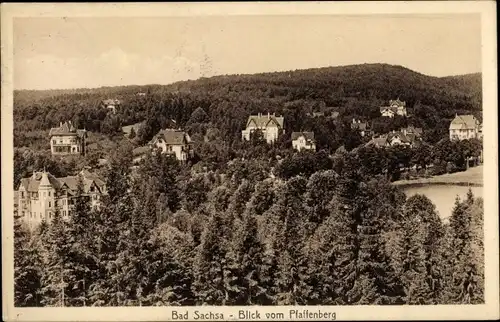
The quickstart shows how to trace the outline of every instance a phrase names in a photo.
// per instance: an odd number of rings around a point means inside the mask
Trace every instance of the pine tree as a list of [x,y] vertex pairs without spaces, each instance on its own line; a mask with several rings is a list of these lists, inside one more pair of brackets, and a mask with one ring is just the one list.
[[308,303],[312,287],[309,278],[305,243],[308,224],[307,211],[303,196],[306,189],[306,180],[301,177],[295,177],[288,181],[280,192],[276,203],[270,211],[271,216],[275,216],[281,224],[281,228],[277,232],[275,245],[276,249],[276,253],[279,257],[277,262],[278,268],[276,284],[277,302],[278,305],[304,305]]
[[41,288],[40,271],[40,266],[41,262],[36,244],[31,240],[29,232],[22,221],[21,216],[15,216],[14,221],[14,305],[17,307],[30,307],[41,306],[40,300],[38,294]]
[[219,232],[225,230],[224,221],[219,214],[212,213],[207,225],[202,235],[201,243],[198,247],[193,265],[193,291],[197,299],[198,304],[217,305],[225,305],[229,299],[229,294],[226,285],[226,273],[227,269],[226,252],[226,242]]
[[45,243],[47,257],[46,257],[41,276],[42,284],[41,295],[42,293],[42,304],[45,306],[66,306],[68,302],[67,294],[69,293],[68,283],[73,277],[73,272],[69,258],[71,255],[71,244],[67,224],[60,215],[58,207],[56,207],[53,219],[49,226],[46,236]]
[[239,305],[253,305],[261,303],[265,301],[265,290],[261,284],[261,271],[263,264],[264,246],[258,238],[258,230],[256,218],[248,212],[244,215],[242,220],[236,219],[237,223],[235,233],[233,234],[231,244],[227,253],[228,269],[227,287],[229,291],[230,302],[226,304]]
[[484,266],[480,263],[484,260],[481,251],[481,246],[477,243],[478,231],[483,230],[480,228],[481,220],[473,219],[473,214],[478,217],[482,217],[482,209],[474,208],[474,198],[470,192],[468,198],[463,202],[457,197],[448,228],[446,246],[444,249],[445,267],[447,278],[445,282],[442,301],[448,304],[469,304],[484,303]]

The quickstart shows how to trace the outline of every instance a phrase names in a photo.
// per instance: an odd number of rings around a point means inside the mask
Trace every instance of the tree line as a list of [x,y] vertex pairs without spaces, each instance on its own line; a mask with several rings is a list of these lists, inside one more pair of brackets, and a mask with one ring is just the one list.
[[467,304],[484,303],[483,201],[469,193],[464,200],[457,199],[448,223],[442,222],[429,198],[419,195],[408,198],[383,176],[366,176],[359,159],[348,153],[335,169],[319,169],[308,176],[296,175],[285,180],[270,175],[270,168],[258,165],[261,160],[236,160],[224,171],[201,171],[181,165],[171,156],[150,154],[138,168],[131,170],[131,155],[124,150],[114,155],[106,170],[107,193],[98,209],[91,209],[83,194],[83,183],[79,181],[74,211],[67,222],[57,212],[51,224],[43,223],[33,232],[28,231],[18,217],[15,222],[15,306],[66,306],[245,305]]

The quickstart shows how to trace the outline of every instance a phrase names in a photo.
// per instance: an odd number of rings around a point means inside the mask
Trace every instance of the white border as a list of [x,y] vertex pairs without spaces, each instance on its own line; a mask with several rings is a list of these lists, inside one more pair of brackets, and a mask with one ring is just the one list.
[[[127,17],[251,15],[336,15],[413,14],[426,15],[462,13],[477,13],[481,15],[482,25],[482,70],[483,76],[484,162],[485,242],[485,294],[486,304],[470,306],[453,305],[423,306],[363,306],[309,307],[309,309],[335,312],[338,320],[397,320],[414,319],[424,320],[453,319],[494,319],[499,317],[499,298],[498,203],[497,116],[496,5],[495,1],[444,1],[380,2],[371,1],[367,2],[340,2],[238,3],[177,3],[73,4],[64,3],[50,4],[1,4],[1,46],[2,106],[1,112],[2,170],[2,204],[2,248],[3,320],[30,321],[125,321],[146,320],[150,321],[171,320],[171,307],[67,308],[38,308],[22,309],[13,307],[13,220],[11,215],[13,211],[13,192],[12,185],[13,177],[12,96],[13,72],[12,17],[58,17],[62,16],[81,17]],[[196,309],[201,311],[224,312],[227,319],[231,313],[236,317],[239,309],[252,309],[248,307],[205,307],[174,309],[178,311]],[[287,312],[291,307],[255,307],[261,314],[263,321],[266,312]]]

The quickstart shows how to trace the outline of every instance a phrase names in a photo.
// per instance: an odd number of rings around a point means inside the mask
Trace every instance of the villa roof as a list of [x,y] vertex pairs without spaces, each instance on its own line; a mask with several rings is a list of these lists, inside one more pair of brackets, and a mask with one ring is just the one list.
[[71,122],[72,121],[68,121],[63,123],[61,122],[59,127],[53,128],[51,128],[49,132],[49,136],[51,137],[55,135],[76,136],[82,137],[82,136],[86,135],[86,130],[82,129],[75,129],[75,128]]
[[192,143],[191,139],[188,134],[184,131],[169,129],[164,129],[166,130],[162,130],[157,134],[153,140],[160,138],[164,140],[166,144],[171,145],[181,145],[188,144]]
[[263,115],[259,113],[258,115],[250,115],[247,122],[247,127],[251,124],[249,123],[254,123],[257,128],[265,128],[269,126],[276,126],[282,128],[283,128],[284,117],[278,117],[273,114],[271,114]]
[[295,140],[301,137],[302,135],[306,140],[310,141],[314,141],[314,132],[292,132],[291,139],[294,140]]
[[450,129],[472,129],[477,127],[479,123],[477,119],[472,115],[456,115],[455,117],[450,124],[449,130]]
[[[58,190],[64,187],[66,187],[71,191],[75,192],[77,190],[78,180],[78,176],[70,176],[57,178],[48,172],[36,172],[30,177],[21,179],[21,183],[19,188],[23,187],[25,191],[32,192],[38,192],[40,185],[46,185]],[[88,192],[91,186],[94,184],[100,189],[105,186],[105,182],[100,178],[96,175],[87,170],[84,170],[80,172],[82,176],[84,187],[84,191]]]

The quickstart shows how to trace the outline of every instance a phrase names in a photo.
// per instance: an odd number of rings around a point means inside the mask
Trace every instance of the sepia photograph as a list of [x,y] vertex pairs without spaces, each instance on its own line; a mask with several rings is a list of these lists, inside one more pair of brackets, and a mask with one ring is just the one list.
[[14,310],[79,308],[78,315],[67,312],[66,319],[84,319],[86,311],[99,308],[170,308],[155,320],[350,320],[346,307],[424,310],[429,307],[456,306],[455,313],[435,315],[443,319],[471,309],[498,318],[498,246],[497,114],[495,13],[495,2],[485,1],[476,12],[457,3],[457,12],[419,10],[417,6],[400,3],[401,11],[385,12],[354,11],[354,4],[311,4],[311,12],[303,14],[290,3],[258,4],[227,4],[227,13],[211,4],[104,5],[63,5],[37,4],[21,15],[24,5],[2,6],[2,18],[10,8],[9,24],[2,22],[2,222],[4,263],[13,264],[2,272],[7,308],[3,318],[11,321],[42,318],[33,311],[20,316]]

